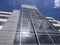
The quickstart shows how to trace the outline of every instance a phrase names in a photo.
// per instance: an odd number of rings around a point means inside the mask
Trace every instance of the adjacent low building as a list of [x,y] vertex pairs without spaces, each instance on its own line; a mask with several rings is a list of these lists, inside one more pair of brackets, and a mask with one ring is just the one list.
[[0,11],[0,28],[1,30],[4,25],[6,21],[7,22],[8,19],[12,13],[10,12],[8,12]]
[[60,21],[56,20],[52,17],[46,17],[47,19],[55,28],[57,30],[60,32]]

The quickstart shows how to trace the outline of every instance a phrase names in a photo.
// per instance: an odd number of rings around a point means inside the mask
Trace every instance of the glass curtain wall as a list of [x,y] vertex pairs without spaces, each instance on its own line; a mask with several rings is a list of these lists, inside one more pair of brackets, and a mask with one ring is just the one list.
[[17,28],[17,31],[14,42],[14,45],[56,45],[60,43],[60,34],[53,26],[50,22],[47,22],[49,21],[45,18],[46,17],[42,15],[37,9],[23,8],[21,10],[21,14],[19,20]]

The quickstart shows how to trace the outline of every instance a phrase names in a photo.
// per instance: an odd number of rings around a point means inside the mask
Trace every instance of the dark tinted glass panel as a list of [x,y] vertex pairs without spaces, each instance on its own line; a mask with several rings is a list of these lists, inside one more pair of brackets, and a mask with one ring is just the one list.
[[54,26],[56,30],[57,28],[57,30],[60,29],[60,26]]
[[27,8],[23,8],[23,13],[29,13],[29,12]]
[[52,21],[49,23],[53,23],[57,24],[57,22],[52,22]]
[[55,43],[60,43],[60,35],[50,35]]
[[7,19],[10,17],[0,16],[0,18]]
[[51,44],[52,42],[48,35],[38,35],[39,40],[41,44],[45,44],[43,43],[48,44],[48,43]]
[[46,20],[55,20],[50,18],[49,18]]
[[0,25],[4,25],[6,23],[4,22],[0,22]]

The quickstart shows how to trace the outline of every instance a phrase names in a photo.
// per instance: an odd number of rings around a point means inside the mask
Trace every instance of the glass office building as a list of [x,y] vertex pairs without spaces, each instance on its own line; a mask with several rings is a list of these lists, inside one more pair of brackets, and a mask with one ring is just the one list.
[[3,28],[0,30],[0,45],[60,45],[60,32],[54,28],[54,27],[46,18],[35,6],[26,5],[22,5],[21,8],[21,10],[14,10],[12,14],[8,20],[5,24]]

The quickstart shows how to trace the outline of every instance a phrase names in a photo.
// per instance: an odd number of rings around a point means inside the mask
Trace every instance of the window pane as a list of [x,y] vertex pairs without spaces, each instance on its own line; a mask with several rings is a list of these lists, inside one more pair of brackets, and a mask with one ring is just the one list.
[[10,17],[0,16],[0,18],[7,19]]
[[51,39],[50,39],[48,35],[39,35],[38,33],[38,37],[41,44],[49,44],[53,43]]
[[4,22],[0,22],[0,25],[4,25],[6,23]]
[[50,35],[55,43],[60,43],[60,35]]
[[22,44],[27,45],[37,45],[37,41],[35,36],[34,33],[24,32],[21,34],[21,44],[24,45]]

